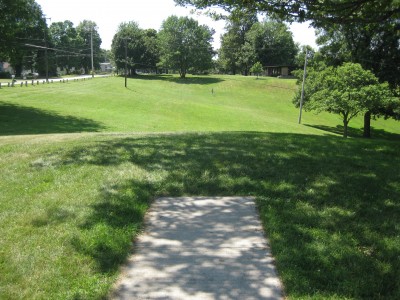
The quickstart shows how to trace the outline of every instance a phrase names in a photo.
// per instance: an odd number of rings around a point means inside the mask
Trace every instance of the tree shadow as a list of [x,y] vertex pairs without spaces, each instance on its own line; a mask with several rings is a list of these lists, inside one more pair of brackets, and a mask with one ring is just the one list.
[[154,81],[166,81],[175,83],[180,84],[188,84],[207,85],[219,83],[225,81],[223,80],[225,79],[208,76],[207,75],[201,76],[192,75],[185,78],[181,78],[177,76],[161,74],[159,75],[138,75],[134,77],[131,77],[134,79]]
[[277,261],[277,266],[289,296],[296,295],[307,298],[317,294],[322,297],[372,298],[393,299],[400,297],[400,270],[398,238],[400,231],[397,220],[400,214],[400,158],[398,154],[398,143],[358,139],[347,140],[334,136],[319,136],[277,133],[255,133],[226,132],[222,133],[163,135],[121,138],[116,140],[105,140],[92,147],[83,146],[75,148],[64,157],[65,162],[103,166],[134,166],[144,172],[143,176],[107,187],[110,193],[100,192],[98,201],[83,228],[97,242],[90,242],[91,247],[84,246],[86,238],[74,241],[76,248],[97,261],[101,272],[114,272],[129,253],[130,241],[129,237],[140,228],[146,209],[153,198],[165,196],[256,196],[258,208]]
[[[371,137],[373,138],[389,140],[399,140],[400,138],[400,134],[399,134],[388,132],[383,129],[377,129],[373,127],[371,127]],[[305,126],[306,126],[318,129],[324,131],[340,135],[342,136],[343,134],[344,128],[342,125],[338,125],[335,127],[323,125],[315,125],[305,124]],[[349,127],[348,129],[348,133],[349,137],[355,137],[355,138],[364,136],[363,135],[363,128],[358,128],[360,129]]]
[[4,102],[0,102],[0,135],[13,135],[36,134],[61,133],[86,132],[95,132],[100,131],[105,128],[103,125],[93,120],[71,116],[63,116],[54,112]]

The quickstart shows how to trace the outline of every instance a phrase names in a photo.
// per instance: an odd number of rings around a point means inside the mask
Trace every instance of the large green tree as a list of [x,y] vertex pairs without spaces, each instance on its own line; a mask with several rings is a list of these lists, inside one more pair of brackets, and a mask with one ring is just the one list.
[[144,31],[144,38],[145,52],[143,56],[143,68],[149,70],[157,70],[157,65],[160,60],[160,49],[157,30],[151,29],[147,29],[145,30]]
[[115,61],[116,65],[118,69],[124,69],[126,64],[128,70],[128,75],[136,75],[136,69],[146,63],[144,59],[146,51],[145,36],[145,31],[139,27],[139,26],[136,22],[130,21],[132,22],[125,22],[120,24],[116,34],[114,36],[112,43],[112,51]]
[[115,63],[118,69],[123,69],[127,66],[129,75],[135,75],[137,69],[153,70],[157,70],[157,64],[159,61],[159,51],[158,34],[156,30],[152,29],[142,30],[136,22],[129,22],[120,24],[117,32],[114,36],[112,43],[112,51]]
[[256,53],[257,59],[259,61],[265,66],[284,65],[293,65],[298,51],[298,47],[295,43],[291,32],[286,24],[280,21],[267,19],[262,22],[254,24],[249,33],[248,34],[248,38],[252,43]]
[[235,74],[239,72],[247,75],[252,65],[256,59],[256,54],[253,46],[247,37],[247,33],[250,31],[254,24],[258,23],[257,15],[253,12],[237,10],[227,17],[225,26],[226,32],[221,37],[221,47],[219,51],[219,62],[225,72]]
[[[47,33],[47,25],[40,6],[33,0],[0,0],[0,60],[8,60],[14,68],[17,76],[20,76],[25,63],[28,67],[32,67],[33,58],[39,57],[44,50],[27,45],[45,46],[44,40]],[[27,59],[29,55],[31,59]]]
[[[343,134],[344,138],[348,136],[348,125],[351,120],[358,115],[363,114],[367,111],[371,111],[375,107],[385,107],[396,106],[398,101],[391,92],[387,83],[379,83],[378,79],[371,71],[363,69],[360,64],[346,63],[336,68],[332,67],[319,67],[309,71],[304,91],[304,109],[309,110],[314,110],[318,112],[325,111],[339,115],[342,119],[344,129]],[[301,97],[301,86],[293,101],[297,105],[299,104]]]
[[205,25],[199,25],[197,21],[188,17],[184,17],[170,16],[163,22],[159,36],[161,51],[161,64],[163,67],[178,70],[181,78],[185,78],[188,71],[199,72],[209,70],[213,66],[212,59],[214,53],[211,44],[213,37],[214,31]]
[[77,31],[72,22],[68,20],[65,21],[52,23],[49,28],[51,40],[54,46],[57,50],[56,57],[56,62],[57,66],[61,69],[65,69],[67,74],[69,75],[72,68],[80,68],[80,59],[79,52],[80,42],[78,38]]
[[86,74],[88,74],[91,67],[91,45],[93,40],[94,67],[95,68],[99,68],[99,64],[101,60],[101,48],[100,48],[102,41],[100,36],[97,30],[97,26],[95,22],[88,20],[84,20],[76,27],[77,35],[77,42],[79,47],[80,59],[80,66],[84,69]]

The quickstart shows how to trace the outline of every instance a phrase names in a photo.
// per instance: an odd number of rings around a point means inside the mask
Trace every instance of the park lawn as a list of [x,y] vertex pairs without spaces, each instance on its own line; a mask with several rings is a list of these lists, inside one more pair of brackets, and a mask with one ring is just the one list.
[[[337,134],[339,119],[332,115],[306,113],[303,118],[305,125],[297,125],[297,111],[290,103],[295,81],[233,77],[193,77],[185,84],[175,77],[167,76],[163,78],[151,77],[128,81],[128,90],[118,88],[123,82],[122,78],[97,79],[90,81],[1,90],[0,111],[1,120],[0,153],[0,299],[101,299],[107,296],[119,273],[119,269],[131,251],[133,238],[140,231],[144,214],[154,198],[161,196],[206,195],[255,195],[261,218],[265,228],[287,296],[291,299],[400,299],[400,228],[398,220],[400,213],[400,143],[398,122],[379,120],[373,123],[376,139],[366,140],[356,137],[344,139]],[[353,125],[353,136],[360,135],[361,119],[356,119]]]
[[[124,79],[119,77],[101,78],[76,82],[46,84],[37,86],[5,88],[0,91],[0,135],[85,132],[152,132],[189,131],[251,131],[288,132],[318,134],[321,129],[326,133],[337,131],[342,122],[336,115],[325,114],[317,115],[312,112],[303,114],[303,124],[308,126],[298,126],[298,110],[290,103],[296,88],[295,80],[286,80],[271,78],[261,78],[236,76],[190,77],[185,80],[169,75],[162,76],[143,76],[128,80],[128,88],[124,88]],[[399,133],[398,122],[391,120],[372,121],[372,126],[378,129]],[[359,118],[350,122],[354,134],[359,135],[363,120]]]

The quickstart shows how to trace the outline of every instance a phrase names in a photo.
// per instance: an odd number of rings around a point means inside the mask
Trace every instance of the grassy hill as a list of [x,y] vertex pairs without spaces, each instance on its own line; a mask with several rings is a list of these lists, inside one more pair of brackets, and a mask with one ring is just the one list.
[[122,77],[27,87],[3,88],[0,94],[0,299],[100,299],[106,297],[119,273],[119,268],[131,250],[133,236],[139,232],[143,216],[153,199],[160,196],[203,195],[255,195],[257,203],[287,295],[291,299],[400,299],[400,226],[400,157],[399,122],[379,120],[373,122],[375,138],[370,140],[359,138],[362,119],[351,122],[353,139],[340,138],[340,120],[335,115],[304,113],[302,125],[297,124],[298,111],[291,103],[295,81],[267,78],[257,79],[236,76],[192,77],[185,81],[173,76],[144,76],[130,80],[125,90]]
[[[241,131],[290,132],[312,134],[323,134],[314,127],[325,129],[325,132],[335,131],[337,126],[343,125],[337,115],[305,113],[303,119],[304,126],[297,125],[299,111],[291,103],[292,96],[296,88],[295,80],[283,80],[272,78],[261,78],[257,81],[254,77],[230,76],[206,77],[192,77],[185,80],[169,75],[162,76],[143,76],[128,81],[128,88],[124,87],[123,79],[117,77],[66,83],[56,83],[31,87],[17,87],[10,89],[5,88],[1,90],[0,110],[0,135],[84,132],[154,132],[187,131]],[[371,125],[379,130],[395,133],[400,133],[398,122],[377,120]],[[362,119],[351,121],[350,125],[355,132],[362,127]]]

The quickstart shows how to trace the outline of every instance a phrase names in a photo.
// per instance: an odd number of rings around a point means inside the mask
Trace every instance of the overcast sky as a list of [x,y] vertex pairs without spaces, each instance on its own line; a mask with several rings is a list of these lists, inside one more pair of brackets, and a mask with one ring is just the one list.
[[[159,30],[163,21],[170,15],[185,16],[189,15],[199,21],[199,23],[207,25],[215,30],[214,41],[214,48],[219,48],[220,44],[219,37],[224,31],[224,21],[214,21],[209,18],[204,16],[190,15],[191,9],[175,6],[174,0],[111,0],[107,1],[103,0],[66,0],[62,1],[50,0],[35,0],[42,8],[43,13],[49,18],[48,23],[70,20],[76,26],[84,19],[93,21],[97,24],[99,33],[102,39],[102,48],[107,49],[111,48],[112,39],[117,30],[118,26],[121,22],[136,21],[142,29],[154,28],[153,29]],[[303,45],[307,44],[316,47],[315,40],[314,29],[309,28],[307,24],[295,24],[291,26],[295,41]]]

